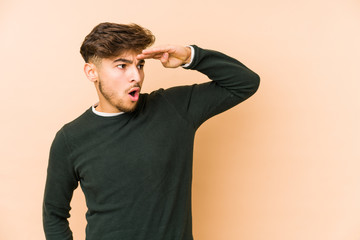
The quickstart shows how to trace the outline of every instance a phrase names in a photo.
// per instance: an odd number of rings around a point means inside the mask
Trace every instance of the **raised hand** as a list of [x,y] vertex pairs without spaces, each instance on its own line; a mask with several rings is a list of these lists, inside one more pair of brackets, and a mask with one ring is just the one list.
[[165,46],[161,46],[149,48],[144,50],[138,56],[137,54],[137,59],[141,60],[142,59],[155,59],[160,60],[163,66],[169,68],[175,68],[187,63],[189,63],[191,58],[191,51],[190,47],[179,46],[173,45],[167,45]]

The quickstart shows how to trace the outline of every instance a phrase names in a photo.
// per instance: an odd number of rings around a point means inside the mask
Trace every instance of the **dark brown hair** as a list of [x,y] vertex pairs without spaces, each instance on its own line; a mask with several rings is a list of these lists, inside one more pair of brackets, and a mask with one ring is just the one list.
[[154,43],[155,37],[150,30],[144,28],[136,24],[121,24],[105,22],[95,26],[93,30],[86,36],[80,48],[80,52],[85,62],[88,62],[96,59],[97,58],[105,58],[114,57],[126,51],[140,51],[146,48]]

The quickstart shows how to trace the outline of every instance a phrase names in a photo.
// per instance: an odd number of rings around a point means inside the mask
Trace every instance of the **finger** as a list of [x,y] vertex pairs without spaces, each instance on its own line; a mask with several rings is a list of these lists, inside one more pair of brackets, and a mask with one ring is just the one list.
[[140,54],[135,57],[139,60],[144,59],[160,59],[163,54],[163,53],[159,54]]
[[169,55],[166,51],[165,53],[163,53],[160,59],[160,60],[163,64],[167,62],[168,62]]
[[159,47],[154,47],[146,49],[145,49],[141,52],[144,54],[152,54],[168,52],[170,53],[174,52],[174,47],[172,46],[157,46]]

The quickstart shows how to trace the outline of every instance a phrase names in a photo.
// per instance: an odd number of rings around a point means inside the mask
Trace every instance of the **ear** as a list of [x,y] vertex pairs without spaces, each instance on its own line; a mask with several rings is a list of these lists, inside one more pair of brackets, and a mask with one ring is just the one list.
[[98,79],[98,74],[97,69],[95,65],[96,64],[90,63],[85,63],[84,67],[84,71],[87,78],[92,82],[96,82]]

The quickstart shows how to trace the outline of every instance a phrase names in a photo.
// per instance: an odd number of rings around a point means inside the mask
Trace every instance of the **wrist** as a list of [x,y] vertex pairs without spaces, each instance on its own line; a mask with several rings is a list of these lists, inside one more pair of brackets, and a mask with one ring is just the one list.
[[191,62],[191,58],[192,52],[191,47],[187,46],[185,48],[187,53],[187,57],[183,63],[183,65],[190,64]]
[[190,66],[194,58],[195,52],[194,48],[190,45],[188,46],[185,47],[185,48],[188,54],[186,60],[185,60],[183,65],[181,66],[185,68],[186,68]]

